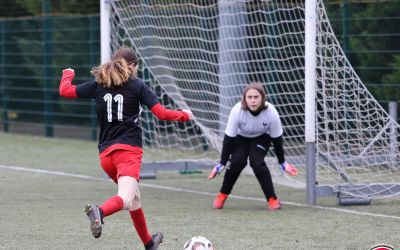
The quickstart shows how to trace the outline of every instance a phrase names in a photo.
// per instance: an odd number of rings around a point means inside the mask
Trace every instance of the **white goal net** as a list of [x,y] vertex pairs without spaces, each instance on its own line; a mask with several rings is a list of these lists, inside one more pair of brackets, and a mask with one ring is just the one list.
[[[305,9],[304,1],[288,0],[175,0],[111,0],[112,49],[124,44],[134,46],[142,60],[140,77],[150,84],[158,95],[162,104],[171,108],[192,109],[195,121],[187,124],[157,121],[147,109],[142,116],[145,146],[157,149],[169,160],[196,159],[217,161],[226,123],[231,107],[240,100],[244,87],[251,82],[262,82],[268,94],[268,100],[276,106],[283,122],[285,150],[288,161],[300,168],[299,176],[283,181],[289,184],[305,182],[305,145],[304,134],[305,126],[304,109],[305,105],[304,68]],[[322,2],[319,0],[317,10],[317,85],[316,116],[317,180],[320,185],[328,185],[354,196],[367,197],[399,197],[400,167],[399,160],[399,125],[393,121],[374,99],[362,83],[347,60],[332,30]],[[277,163],[272,150],[267,157],[268,166],[275,172]]]

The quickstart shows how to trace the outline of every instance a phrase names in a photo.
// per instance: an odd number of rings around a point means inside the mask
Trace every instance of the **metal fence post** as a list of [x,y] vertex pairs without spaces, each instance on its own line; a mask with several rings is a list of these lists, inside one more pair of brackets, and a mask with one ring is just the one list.
[[[97,51],[93,43],[95,42],[96,36],[96,24],[99,20],[97,16],[90,16],[89,19],[89,50],[90,56],[89,61],[91,66],[95,65],[96,64],[98,60],[96,56],[96,51]],[[90,119],[92,140],[95,141],[97,140],[97,122],[96,109],[96,105],[95,101],[91,101],[90,108]]]
[[[398,135],[397,127],[397,123],[392,123],[391,127],[390,136],[390,156],[392,163],[396,164],[396,161],[397,163],[399,153],[398,148],[398,143],[397,139]],[[397,122],[397,102],[393,101],[391,102],[389,102],[389,114],[391,118],[392,118],[394,122]]]
[[[151,133],[154,129],[151,122],[147,123],[142,123],[143,131],[144,144],[146,144],[146,141],[151,141]],[[151,74],[147,68],[147,66],[146,68],[143,62],[142,67],[142,80],[147,84],[150,86],[151,86],[151,82],[152,78],[151,79]]]
[[44,109],[45,129],[45,133],[47,137],[53,137],[53,119],[52,86],[52,32],[51,9],[51,4],[50,0],[44,0],[42,8],[43,8],[43,37],[44,49],[43,53],[44,67],[44,100]]
[[342,34],[343,42],[342,44],[344,53],[347,55],[349,48],[349,0],[343,0],[343,7],[342,26],[343,29]]
[[6,83],[6,79],[4,76],[5,72],[4,68],[5,66],[5,62],[6,40],[5,36],[6,36],[5,30],[6,32],[5,25],[6,20],[0,20],[0,46],[1,44],[0,51],[0,76],[1,88],[2,100],[3,112],[2,116],[3,122],[3,126],[4,132],[9,132],[8,113],[8,93]]

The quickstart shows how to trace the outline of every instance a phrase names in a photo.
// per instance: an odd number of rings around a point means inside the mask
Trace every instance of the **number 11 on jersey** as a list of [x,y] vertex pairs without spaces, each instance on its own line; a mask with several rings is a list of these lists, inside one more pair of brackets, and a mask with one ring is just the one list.
[[113,109],[112,101],[114,100],[117,104],[117,117],[118,121],[122,121],[123,119],[123,96],[120,94],[118,94],[113,98],[111,94],[109,93],[107,93],[103,98],[107,104],[107,116],[108,122],[112,122],[112,107]]

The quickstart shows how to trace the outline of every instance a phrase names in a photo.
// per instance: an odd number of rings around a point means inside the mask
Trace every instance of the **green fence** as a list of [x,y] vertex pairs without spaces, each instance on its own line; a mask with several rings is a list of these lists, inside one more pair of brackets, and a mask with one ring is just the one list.
[[394,101],[398,102],[400,99],[400,1],[396,0],[378,1],[380,0],[362,0],[358,1],[350,0],[337,0],[333,1],[326,1],[330,21],[338,39],[341,43],[344,52],[355,70],[369,90],[385,109],[388,109],[388,105],[390,101]]
[[0,19],[0,43],[1,47],[0,60],[1,101],[2,109],[1,120],[5,132],[25,132],[50,136],[87,138],[96,139],[96,116],[93,104],[84,100],[69,100],[59,97],[58,88],[62,69],[69,67],[74,68],[76,73],[75,84],[91,79],[89,72],[91,68],[100,62],[99,15],[81,16],[66,17],[48,16],[20,19]]
[[[81,138],[95,140],[97,136],[97,124],[94,104],[84,100],[59,98],[58,89],[62,69],[69,67],[74,68],[76,73],[75,85],[91,79],[89,72],[92,67],[100,63],[100,15],[79,15],[69,16],[65,13],[48,15],[45,4],[50,2],[44,0],[40,16],[21,18],[0,18],[0,114],[1,130],[8,132],[29,133],[48,136]],[[360,1],[340,0],[338,1],[325,1],[332,26],[344,50],[355,70],[378,101],[387,109],[389,101],[399,101],[400,94],[400,0],[380,1]],[[56,9],[64,6],[55,5]],[[149,80],[152,76],[145,76]]]

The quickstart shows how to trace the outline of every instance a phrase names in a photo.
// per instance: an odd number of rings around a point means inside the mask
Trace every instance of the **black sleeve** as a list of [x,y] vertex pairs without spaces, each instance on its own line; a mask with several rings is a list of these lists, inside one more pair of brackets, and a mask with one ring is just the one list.
[[142,103],[148,107],[150,109],[156,104],[158,103],[158,99],[154,92],[143,82],[142,81],[141,94],[141,103]]
[[271,138],[274,148],[275,153],[277,157],[279,164],[282,164],[285,160],[283,146],[283,141],[282,136],[280,136],[276,138]]
[[76,92],[78,97],[83,98],[95,98],[96,88],[98,84],[94,81],[90,81],[76,86]]
[[235,137],[231,137],[225,134],[223,142],[222,150],[221,155],[220,164],[222,165],[226,165],[228,161],[233,150],[234,145],[234,141]]

